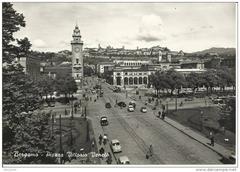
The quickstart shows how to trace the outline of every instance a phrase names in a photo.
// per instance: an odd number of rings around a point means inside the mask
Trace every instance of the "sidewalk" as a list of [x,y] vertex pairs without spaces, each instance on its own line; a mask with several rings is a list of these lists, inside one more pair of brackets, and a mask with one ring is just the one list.
[[[185,126],[167,117],[165,117],[164,121],[170,125],[188,136],[202,144],[220,155],[225,158],[229,159],[232,155],[232,151],[231,151],[220,145],[216,143],[214,143],[214,146],[211,146],[210,143],[210,139],[207,138],[199,134],[188,127]],[[136,101],[140,102],[144,104],[145,102],[146,101],[142,99],[140,100],[134,96],[130,96],[129,94],[129,98],[130,98]],[[189,106],[189,107],[187,106],[179,108],[178,106],[178,109],[187,108],[193,108],[193,105]],[[147,106],[153,108],[153,105],[148,103]],[[167,107],[170,109],[174,109],[175,107],[176,106],[170,107],[172,106]],[[209,104],[207,105],[210,106],[215,106],[217,105]],[[200,107],[197,105],[196,103],[196,107]]]
[[165,117],[164,121],[175,128],[187,135],[193,139],[197,141],[215,152],[228,159],[231,155],[231,151],[218,144],[215,143],[214,146],[211,146],[210,143],[210,139],[207,138],[199,134],[192,130],[188,127],[186,127],[171,119],[167,117]]

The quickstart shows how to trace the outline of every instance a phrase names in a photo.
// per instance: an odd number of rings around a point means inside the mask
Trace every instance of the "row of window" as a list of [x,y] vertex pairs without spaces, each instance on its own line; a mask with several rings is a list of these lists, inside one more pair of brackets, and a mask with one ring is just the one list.
[[124,80],[124,85],[131,85],[135,84],[133,85],[143,84],[147,84],[147,79],[148,81],[147,77],[142,77],[144,78],[140,77],[139,78],[135,77],[133,78],[131,77],[129,78],[125,77]]
[[[145,73],[138,73],[128,72],[130,73],[126,72],[125,71],[124,75],[147,75],[146,71]],[[120,74],[122,73],[117,73],[118,76],[122,75]]]
[[140,66],[144,63],[137,62],[124,62],[124,66]]

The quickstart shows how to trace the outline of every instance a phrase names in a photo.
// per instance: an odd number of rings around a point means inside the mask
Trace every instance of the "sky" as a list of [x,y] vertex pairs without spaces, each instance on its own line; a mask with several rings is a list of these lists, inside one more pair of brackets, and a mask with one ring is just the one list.
[[89,47],[93,48],[98,46],[105,47],[109,45],[115,48],[121,48],[123,45],[126,49],[147,48],[158,45],[163,47],[167,47],[171,50],[176,51],[193,52],[215,47],[232,47],[236,48],[236,8],[235,3],[13,3],[14,9],[25,16],[26,26],[16,33],[14,37],[21,38],[28,37],[32,44],[32,50],[57,52],[63,50],[71,50],[71,43],[73,30],[76,24],[79,26],[84,44],[84,48]]

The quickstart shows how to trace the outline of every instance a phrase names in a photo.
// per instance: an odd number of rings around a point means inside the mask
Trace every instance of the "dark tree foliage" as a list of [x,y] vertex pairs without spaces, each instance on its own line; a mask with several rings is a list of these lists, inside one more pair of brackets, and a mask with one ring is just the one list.
[[23,14],[20,14],[15,11],[12,6],[14,6],[10,3],[2,3],[2,49],[3,63],[8,62],[12,62],[14,58],[16,58],[17,51],[16,46],[15,46],[11,43],[16,40],[15,39],[12,34],[20,30],[20,27],[25,27],[25,23]]
[[154,74],[150,75],[149,80],[150,82],[157,91],[157,95],[159,95],[159,91],[161,90],[165,91],[164,90],[171,90],[171,95],[173,95],[173,92],[175,89],[180,90],[182,86],[183,86],[187,83],[185,83],[185,78],[179,73],[174,70],[170,70],[166,71],[158,71]]
[[[2,110],[3,144],[3,164],[21,163],[19,164],[28,163],[55,163],[55,159],[50,158],[50,159],[40,155],[47,151],[53,151],[53,147],[51,145],[53,142],[53,137],[50,136],[48,121],[49,118],[47,114],[37,113],[40,103],[39,90],[35,83],[31,80],[29,76],[24,73],[21,65],[13,60],[17,57],[28,54],[31,45],[27,38],[21,40],[17,40],[17,45],[12,42],[16,40],[13,36],[13,33],[19,30],[21,26],[25,26],[24,18],[22,14],[17,13],[12,7],[12,4],[8,3],[2,3],[3,17],[3,23],[2,27],[3,31],[3,75],[2,73],[3,80],[2,91],[3,95]],[[39,154],[39,157],[14,156],[16,152],[22,153],[26,155],[25,153],[35,154]]]
[[72,94],[77,92],[78,88],[77,89],[77,85],[73,77],[69,75],[57,75],[56,82],[56,91],[61,94],[64,94],[66,98],[68,94],[69,95],[73,95]]

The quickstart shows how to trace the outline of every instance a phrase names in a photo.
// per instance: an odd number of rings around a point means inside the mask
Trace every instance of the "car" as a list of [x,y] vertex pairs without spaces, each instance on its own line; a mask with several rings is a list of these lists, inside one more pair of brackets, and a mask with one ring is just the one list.
[[187,101],[193,101],[193,97],[188,97],[183,100]]
[[134,106],[132,107],[135,108],[136,108],[136,102],[134,101],[130,101],[129,104],[130,105]]
[[55,107],[55,102],[49,102],[48,105],[50,107]]
[[215,104],[224,104],[224,100],[222,99],[216,98],[218,99],[214,99],[213,102]]
[[130,112],[134,112],[134,108],[133,105],[129,105],[128,108],[129,113]]
[[108,101],[105,105],[105,108],[111,108],[111,105]]
[[116,86],[113,90],[113,92],[119,93],[120,91],[121,93],[121,88],[117,87]]
[[122,107],[126,107],[126,103],[124,102],[118,102],[118,104],[117,102],[118,106]]
[[147,108],[145,107],[141,107],[141,111],[142,113],[146,113],[147,112]]
[[122,152],[120,143],[117,139],[113,139],[111,142],[111,148],[114,154],[115,153]]
[[129,158],[126,156],[122,156],[118,158],[117,163],[120,164],[130,164]]
[[108,121],[106,116],[104,116],[100,118],[100,122],[101,126],[105,126],[108,125]]

